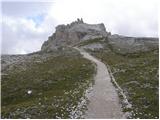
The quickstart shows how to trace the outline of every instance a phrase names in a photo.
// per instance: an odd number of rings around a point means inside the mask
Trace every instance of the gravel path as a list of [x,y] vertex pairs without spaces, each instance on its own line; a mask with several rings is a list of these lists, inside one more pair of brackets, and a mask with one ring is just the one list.
[[75,48],[80,51],[80,52],[83,56],[85,58],[93,62],[97,65],[97,73],[95,77],[95,84],[93,85],[93,89],[89,95],[88,97],[90,102],[89,101],[88,109],[86,112],[85,118],[120,118],[124,118],[124,114],[122,112],[121,105],[119,104],[119,100],[118,95],[112,83],[111,84],[111,79],[108,72],[106,65],[94,57],[89,54],[85,51],[81,49]]

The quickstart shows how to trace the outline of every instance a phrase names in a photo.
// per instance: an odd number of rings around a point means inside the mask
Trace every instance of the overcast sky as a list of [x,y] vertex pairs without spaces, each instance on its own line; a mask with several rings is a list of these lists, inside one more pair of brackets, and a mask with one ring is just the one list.
[[1,4],[2,16],[2,46],[1,44],[2,50],[2,54],[21,54],[30,53],[34,51],[40,50],[42,43],[47,40],[50,35],[55,31],[55,27],[59,24],[66,24],[76,20],[78,18],[83,18],[84,22],[92,24],[99,23],[104,23],[107,31],[109,31],[113,34],[118,34],[130,36],[158,37],[158,5],[157,0],[53,0],[51,2],[44,0],[43,2],[39,0],[32,2],[35,0],[26,0],[27,2],[20,0],[12,2],[8,0],[4,0]]

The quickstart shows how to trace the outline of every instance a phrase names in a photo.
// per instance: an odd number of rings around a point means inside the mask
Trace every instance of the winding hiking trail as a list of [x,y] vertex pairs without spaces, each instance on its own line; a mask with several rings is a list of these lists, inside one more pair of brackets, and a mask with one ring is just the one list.
[[83,50],[78,48],[74,48],[77,49],[83,56],[83,57],[93,62],[97,65],[97,73],[95,77],[95,84],[93,85],[93,89],[89,95],[88,97],[90,102],[89,102],[88,106],[88,110],[86,111],[85,118],[105,118],[124,118],[124,114],[122,112],[121,107],[119,103],[119,100],[118,95],[112,83],[111,84],[111,79],[107,69],[106,65],[94,57],[90,55],[90,54]]

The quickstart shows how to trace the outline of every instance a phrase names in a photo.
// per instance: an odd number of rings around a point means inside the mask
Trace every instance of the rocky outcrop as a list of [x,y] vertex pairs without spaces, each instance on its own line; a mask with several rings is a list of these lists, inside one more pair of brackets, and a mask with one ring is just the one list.
[[47,41],[45,41],[41,48],[42,51],[51,51],[56,49],[60,46],[64,46],[66,45],[71,46],[78,43],[86,40],[91,39],[102,37],[105,37],[109,35],[108,31],[107,33],[105,27],[103,23],[99,24],[90,24],[84,23],[82,19],[77,19],[77,21],[70,23],[72,24],[62,25],[58,25],[54,34],[49,37]]
[[[83,19],[76,19],[78,20],[71,23],[72,24],[62,25],[58,25],[56,28],[56,30],[54,34],[49,37],[47,41],[45,41],[41,48],[42,53],[44,51],[48,52],[51,51],[55,51],[64,46],[72,46],[77,45],[80,43],[81,43],[95,39],[100,38],[104,39],[110,48],[116,52],[124,54],[127,53],[132,53],[140,51],[146,51],[158,48],[158,38],[153,38],[149,37],[147,38],[143,37],[139,38],[135,37],[130,37],[118,35],[111,35],[111,33],[106,31],[106,29],[103,23],[99,24],[88,24],[83,22]],[[87,42],[90,43],[82,46],[81,47],[92,49],[98,49],[104,46],[99,44],[103,44],[105,43],[101,43]]]
[[113,51],[124,54],[127,53],[143,52],[151,50],[156,49],[159,47],[159,40],[158,38],[144,37],[130,37],[118,35],[111,35],[107,37],[107,40],[110,47]]

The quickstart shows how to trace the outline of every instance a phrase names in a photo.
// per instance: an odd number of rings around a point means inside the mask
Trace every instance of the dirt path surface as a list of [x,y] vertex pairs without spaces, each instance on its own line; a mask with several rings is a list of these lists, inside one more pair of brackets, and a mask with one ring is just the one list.
[[111,84],[111,79],[108,72],[106,65],[94,57],[89,54],[85,51],[81,49],[75,48],[80,51],[80,52],[83,56],[85,58],[93,62],[97,65],[97,73],[95,77],[95,84],[93,85],[93,89],[89,95],[88,97],[90,102],[89,102],[88,106],[88,110],[86,112],[85,118],[124,118],[124,114],[122,112],[121,107],[119,103],[119,100],[118,95],[112,83]]

